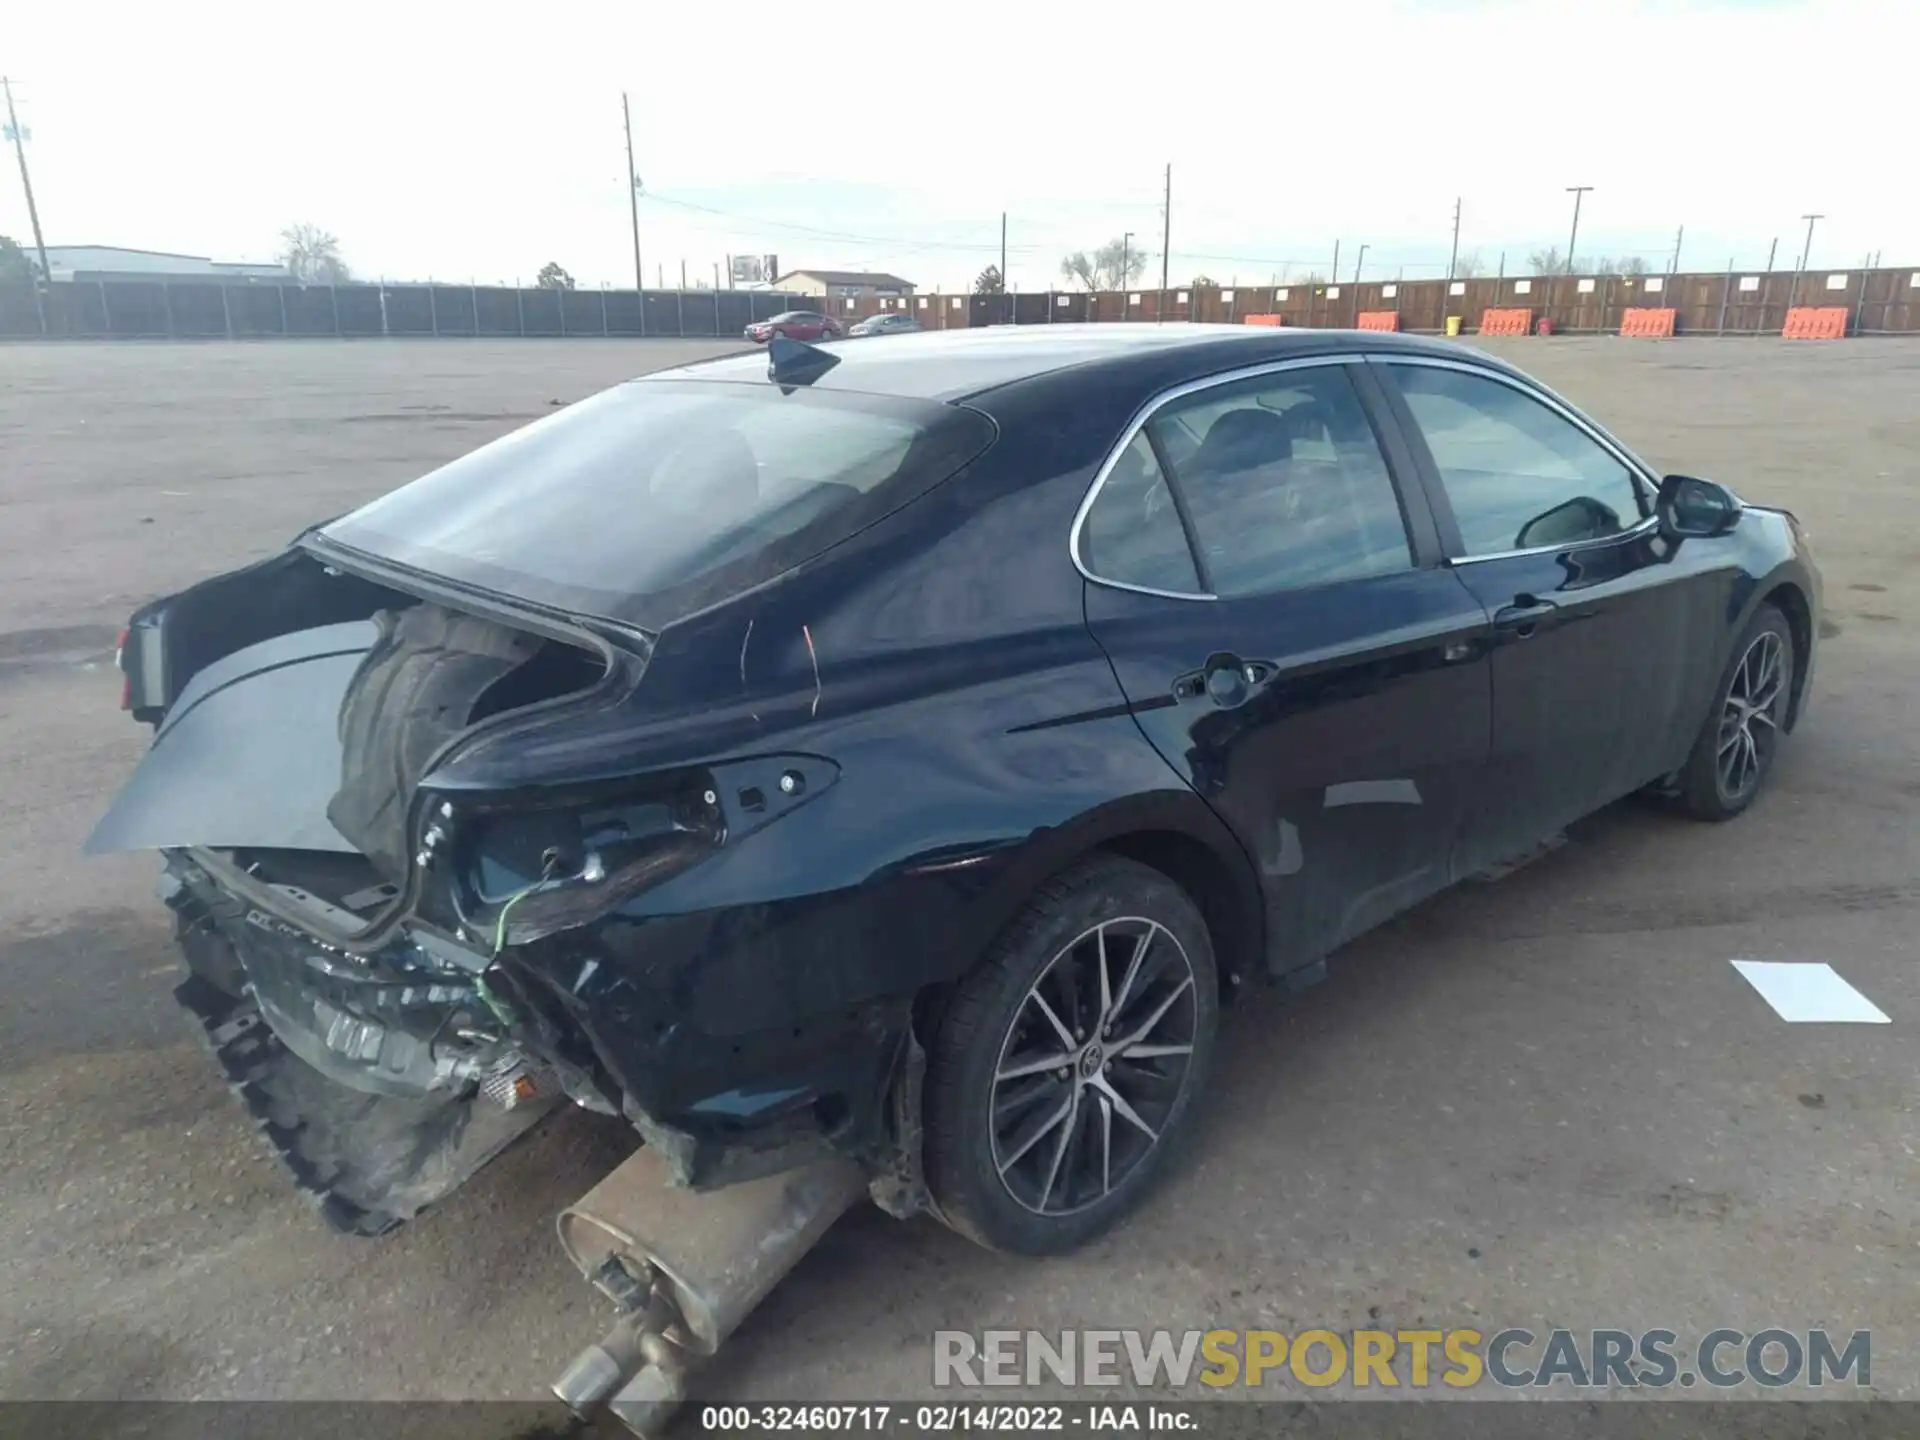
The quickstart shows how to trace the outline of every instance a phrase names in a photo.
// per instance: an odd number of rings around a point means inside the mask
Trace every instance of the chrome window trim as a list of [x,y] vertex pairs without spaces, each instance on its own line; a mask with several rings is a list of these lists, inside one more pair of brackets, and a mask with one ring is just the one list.
[[1485,562],[1548,553],[1570,552],[1616,542],[1656,529],[1659,521],[1654,511],[1659,487],[1649,466],[1551,392],[1525,378],[1477,364],[1440,357],[1388,352],[1371,352],[1367,358],[1383,365],[1412,365],[1463,372],[1500,383],[1545,406],[1608,453],[1626,469],[1640,499],[1649,510],[1636,525],[1614,533],[1580,541],[1448,558],[1444,563],[1453,568]]
[[1081,537],[1084,523],[1114,467],[1148,422],[1168,405],[1198,393],[1266,375],[1327,366],[1364,364],[1369,357],[1358,352],[1316,355],[1263,363],[1188,381],[1158,393],[1142,405],[1103,460],[1073,518],[1069,536],[1069,555],[1075,568],[1087,582],[1129,592],[1171,599],[1212,602],[1220,600],[1217,593],[1172,591],[1110,579],[1093,573],[1081,557]]

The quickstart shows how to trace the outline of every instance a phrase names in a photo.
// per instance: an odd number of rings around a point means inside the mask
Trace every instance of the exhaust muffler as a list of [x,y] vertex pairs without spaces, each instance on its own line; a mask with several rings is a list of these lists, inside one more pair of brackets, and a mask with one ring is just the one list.
[[841,1158],[703,1194],[671,1185],[667,1163],[649,1146],[631,1157],[558,1217],[559,1240],[571,1260],[626,1312],[602,1341],[580,1353],[553,1387],[555,1394],[582,1418],[603,1404],[641,1436],[658,1435],[682,1399],[689,1365],[710,1356],[866,1189],[859,1167]]

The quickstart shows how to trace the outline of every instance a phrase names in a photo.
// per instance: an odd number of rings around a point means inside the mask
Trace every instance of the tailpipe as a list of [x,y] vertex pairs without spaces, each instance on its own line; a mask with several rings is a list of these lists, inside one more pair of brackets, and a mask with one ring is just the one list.
[[686,1372],[692,1363],[710,1356],[865,1190],[863,1175],[854,1163],[839,1158],[703,1194],[671,1184],[668,1165],[652,1147],[645,1147],[617,1168],[558,1218],[559,1243],[582,1272],[625,1311],[603,1341],[582,1351],[552,1388],[558,1397],[583,1418],[604,1403],[638,1435],[657,1435],[683,1398]]

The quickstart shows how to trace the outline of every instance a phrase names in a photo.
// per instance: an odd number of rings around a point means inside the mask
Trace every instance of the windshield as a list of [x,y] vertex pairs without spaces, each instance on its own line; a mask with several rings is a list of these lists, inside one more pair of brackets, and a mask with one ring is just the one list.
[[622,384],[483,447],[335,521],[321,532],[326,540],[431,573],[557,608],[655,628],[810,558],[953,474],[992,442],[993,423],[976,411],[930,402],[752,384],[646,380]]

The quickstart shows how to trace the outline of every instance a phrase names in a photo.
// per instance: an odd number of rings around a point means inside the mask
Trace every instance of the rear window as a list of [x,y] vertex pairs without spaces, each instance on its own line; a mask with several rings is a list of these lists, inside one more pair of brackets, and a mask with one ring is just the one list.
[[936,403],[848,393],[722,382],[642,381],[623,384],[487,445],[335,521],[322,532],[326,539],[381,558],[544,605],[653,628],[765,580],[819,553],[948,477],[991,444],[995,427],[979,412]]

